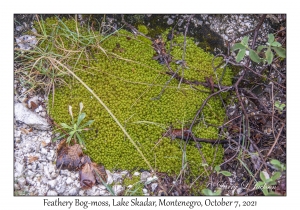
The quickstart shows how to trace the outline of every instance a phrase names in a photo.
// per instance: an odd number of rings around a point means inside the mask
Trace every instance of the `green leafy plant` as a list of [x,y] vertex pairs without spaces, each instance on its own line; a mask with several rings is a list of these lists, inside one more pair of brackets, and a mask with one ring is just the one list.
[[[217,190],[213,192],[212,190],[205,188],[207,189],[204,189],[201,191],[203,195],[210,196],[216,196],[221,195],[222,189],[218,188]],[[220,165],[216,165],[214,169],[214,170],[217,174],[217,175],[221,174],[228,177],[232,175],[229,171],[222,171]]]
[[285,104],[280,102],[281,101],[276,101],[274,105],[279,112],[281,114],[286,105]]
[[282,172],[286,170],[286,168],[285,164],[284,164],[279,161],[275,159],[273,159],[269,162],[279,171]]
[[217,189],[214,193],[212,190],[208,189],[203,189],[201,192],[204,194],[202,195],[209,196],[217,196],[221,195],[222,190],[221,189]]
[[232,175],[229,171],[221,171],[220,165],[217,165],[217,167],[216,165],[214,169],[217,173],[218,176],[220,173],[224,175],[224,176],[228,176],[228,177]]
[[81,101],[79,105],[80,107],[79,114],[76,122],[75,123],[72,110],[72,106],[69,106],[69,113],[72,119],[71,124],[72,125],[69,125],[65,123],[60,123],[61,126],[66,130],[67,130],[67,134],[65,134],[62,135],[54,139],[54,141],[61,138],[66,137],[64,136],[68,135],[66,142],[67,142],[68,146],[73,138],[76,144],[77,142],[82,146],[85,147],[85,143],[83,139],[80,134],[81,134],[82,131],[86,131],[90,129],[86,128],[86,127],[91,125],[94,121],[95,120],[90,120],[82,125],[80,125],[86,116],[86,114],[81,112],[83,108],[83,104]]
[[[266,44],[267,45],[262,45],[258,46],[256,51],[250,48],[248,44],[249,40],[249,36],[245,36],[240,43],[236,43],[232,46],[231,51],[234,51],[239,50],[239,51],[236,57],[236,62],[240,62],[245,56],[246,55],[246,51],[249,51],[249,56],[252,61],[256,63],[266,62],[269,64],[271,64],[273,60],[274,56],[272,49],[273,50],[274,50],[279,57],[285,58],[286,56],[286,51],[279,42],[276,41],[274,35],[272,34],[268,34],[268,40]],[[258,56],[262,53],[263,57]]]
[[257,182],[255,186],[256,188],[260,188],[265,196],[268,196],[279,195],[270,189],[272,189],[272,186],[276,185],[277,182],[276,181],[281,177],[283,170],[284,172],[286,168],[284,164],[283,165],[280,161],[273,159],[269,162],[279,171],[276,172],[270,177],[263,172],[260,172],[260,175],[261,181]]

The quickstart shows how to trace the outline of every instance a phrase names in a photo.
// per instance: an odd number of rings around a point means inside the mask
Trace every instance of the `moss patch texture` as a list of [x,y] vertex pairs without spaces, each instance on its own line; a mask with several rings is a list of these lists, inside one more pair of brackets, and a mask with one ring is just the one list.
[[[92,33],[99,38],[92,42],[93,46],[84,48],[88,49],[68,60],[68,65],[104,102],[123,125],[155,170],[172,174],[178,174],[183,167],[182,160],[186,161],[190,175],[196,177],[203,172],[202,158],[194,143],[190,142],[184,152],[184,142],[180,140],[174,140],[161,136],[171,124],[178,129],[189,125],[195,114],[209,94],[198,90],[208,91],[208,89],[198,86],[197,90],[186,84],[180,84],[175,78],[167,85],[160,99],[155,100],[171,77],[165,74],[167,68],[151,58],[155,55],[151,41],[143,37],[136,36],[125,30],[120,30],[110,36],[104,37],[96,32]],[[74,78],[66,77],[65,81],[70,85],[55,89],[53,108],[49,103],[51,117],[58,123],[71,121],[68,111],[69,104],[73,107],[73,112],[79,109],[79,103],[83,101],[84,111],[87,115],[86,120],[95,119],[92,129],[84,134],[85,143],[87,148],[85,153],[89,155],[93,161],[103,164],[108,170],[125,169],[129,170],[140,169],[149,169],[137,151],[111,117],[92,95]],[[212,66],[213,55],[207,53],[195,45],[192,38],[186,38],[185,60],[188,68],[184,70],[184,77],[193,80],[205,81],[205,77],[215,77]],[[193,129],[194,134],[198,137],[213,139],[219,138],[217,128],[209,125],[219,125],[223,123],[225,112],[218,96],[210,100],[199,118],[200,122]],[[75,44],[67,37],[60,35],[61,28],[67,28],[75,37],[79,33],[84,35],[90,33],[87,29],[81,28],[72,20],[64,20],[63,23],[54,19],[44,21],[45,28],[52,37],[56,36],[63,41],[65,48],[74,48]],[[222,162],[223,152],[222,147],[203,143],[201,149],[208,165],[215,165]],[[175,61],[182,59],[184,36],[178,35],[172,40],[173,44],[171,53]],[[221,84],[231,85],[231,75],[228,68]],[[175,72],[181,66],[171,62],[170,66]],[[165,39],[167,32],[162,35],[166,42],[166,49],[171,44]],[[217,69],[216,73],[220,77],[224,69]],[[215,66],[221,63],[221,60],[215,59]],[[105,53],[95,47],[97,45],[104,49]],[[77,48],[81,50],[79,41]],[[46,41],[39,46],[46,45]],[[50,102],[52,98],[50,94],[49,98]]]

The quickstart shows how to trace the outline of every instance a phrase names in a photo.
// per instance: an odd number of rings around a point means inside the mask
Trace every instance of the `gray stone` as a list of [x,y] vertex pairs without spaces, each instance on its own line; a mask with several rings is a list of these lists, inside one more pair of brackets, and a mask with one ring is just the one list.
[[18,174],[19,177],[22,173],[24,168],[24,165],[18,162],[16,162],[15,165],[15,169]]
[[48,180],[49,181],[46,177],[42,177],[41,180],[43,184],[48,184]]
[[44,168],[44,174],[47,178],[47,179],[51,180],[51,178],[48,167],[46,165]]
[[20,121],[26,124],[39,130],[50,130],[50,126],[45,118],[43,118],[37,114],[38,113],[33,112],[27,108],[21,103],[16,103],[15,106],[15,117],[16,121]]
[[44,165],[41,163],[38,164],[39,170],[43,171],[44,169]]
[[242,188],[238,188],[237,191],[237,195],[238,195],[244,190]]
[[30,170],[29,171],[28,169],[27,174],[30,178],[33,178],[35,175],[35,173]]
[[92,196],[96,194],[96,188],[94,185],[93,187],[87,190],[86,192],[88,196]]
[[40,104],[39,107],[37,109],[39,112],[43,110],[43,108]]
[[126,176],[128,173],[129,172],[125,170],[125,171],[120,172],[120,173],[122,176]]
[[16,137],[20,137],[21,135],[21,131],[17,130],[19,131],[15,131],[14,136]]
[[17,45],[21,48],[19,49],[25,50],[29,50],[37,44],[37,40],[35,36],[25,35],[23,36],[17,37],[16,40]]
[[[48,169],[49,173],[55,172],[55,166],[53,164],[49,164]],[[51,150],[50,151],[51,153]],[[52,151],[53,151],[53,150],[52,149]]]
[[153,181],[157,180],[157,177],[155,176],[151,177],[148,177],[146,182],[149,183],[153,182]]
[[15,137],[15,141],[16,143],[20,143],[21,139],[20,141],[20,137]]
[[147,178],[151,175],[149,172],[145,171],[141,173],[141,181],[144,182],[148,179]]
[[70,176],[70,172],[67,170],[61,170],[60,173],[61,175]]
[[152,192],[154,192],[158,185],[157,183],[153,183],[152,182],[151,187]]
[[47,159],[50,161],[52,161],[54,154],[54,150],[50,150],[47,155]]
[[68,177],[66,181],[66,184],[70,185],[73,181],[71,178],[72,177]]
[[58,194],[63,194],[65,192],[66,188],[65,184],[63,183],[60,185],[56,185],[55,189]]
[[94,196],[99,196],[100,194],[100,190],[98,188],[98,191],[97,189],[93,195]]
[[19,185],[18,184],[14,184],[14,190],[20,190],[21,189]]
[[148,190],[144,188],[143,187],[143,192],[144,194],[148,193]]
[[108,191],[101,189],[99,191],[99,195],[101,196],[110,195],[110,193],[108,193]]
[[119,195],[124,189],[123,186],[119,185],[114,185],[112,188],[112,189],[115,194],[115,195]]
[[75,180],[74,183],[74,185],[78,187],[79,188],[81,188],[80,183],[78,180]]
[[60,174],[59,176],[57,176],[56,180],[58,181],[56,182],[61,182],[62,178],[62,176]]
[[102,190],[106,190],[106,187],[103,185],[98,185],[98,188]]
[[139,176],[141,174],[138,172],[134,172],[133,176],[134,175],[135,176]]
[[47,116],[46,115],[46,111],[45,113],[44,111],[39,114],[43,117]]
[[68,195],[73,196],[74,196],[78,195],[79,189],[80,188],[75,187],[73,188],[71,188],[68,193]]
[[[43,139],[47,145],[48,144],[51,142],[51,136],[45,136]],[[50,135],[51,135],[51,134],[50,133]]]
[[16,31],[22,31],[24,28],[24,26],[20,25],[22,26],[16,26],[15,30],[16,28]]
[[18,185],[19,185],[21,189],[25,186],[26,182],[25,178],[24,177],[20,177],[19,179],[18,177],[17,183],[18,181]]
[[47,155],[48,151],[47,153],[47,149],[43,148],[41,150],[41,154]]
[[84,190],[80,190],[78,194],[81,196],[84,196],[85,195],[85,191]]
[[58,193],[52,190],[51,190],[47,192],[47,196],[57,196],[58,194]]
[[33,186],[34,184],[35,186],[35,183],[31,178],[27,177],[26,176],[26,181],[28,184]]
[[113,177],[109,170],[106,170],[107,176],[108,176],[107,179],[107,184],[112,184],[114,180],[113,181]]
[[113,176],[113,180],[116,184],[116,182],[120,182],[121,179],[122,181],[122,175],[117,173],[114,173]]
[[168,18],[167,23],[169,25],[173,24],[174,22],[174,20],[170,18]]
[[48,190],[49,190],[48,186],[44,185],[43,185],[37,189],[39,197],[40,196],[45,196],[46,195]]
[[37,181],[35,187],[38,187],[39,188],[41,184],[39,181]]
[[76,180],[76,175],[75,174],[71,174],[71,176],[70,176],[72,180]]
[[57,181],[58,180],[50,180],[52,181],[48,181],[48,186],[52,189],[54,189],[56,187]]

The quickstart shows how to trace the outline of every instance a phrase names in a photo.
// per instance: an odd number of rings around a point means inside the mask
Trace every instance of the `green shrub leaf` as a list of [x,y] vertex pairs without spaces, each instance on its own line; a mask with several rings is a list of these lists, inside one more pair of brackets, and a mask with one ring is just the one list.
[[216,165],[218,166],[215,166],[214,170],[217,172],[219,172],[221,170],[220,165]]
[[262,189],[264,196],[265,194],[265,196],[269,194],[268,189],[264,188],[263,187],[263,191]]
[[250,49],[250,51],[249,55],[251,60],[257,63],[260,63],[261,61],[261,59],[258,55],[254,50]]
[[255,186],[258,187],[263,186],[265,183],[261,181],[260,181],[258,182],[257,182]]
[[234,44],[231,48],[232,51],[234,51],[238,49],[242,50],[240,49],[246,49],[246,45],[245,47],[244,45],[240,43],[238,43]]
[[280,194],[275,193],[277,192],[270,191],[268,194],[268,196],[280,196]]
[[221,189],[217,189],[215,193],[214,191],[214,195],[219,196],[217,195],[221,195],[222,191]]
[[273,56],[273,52],[272,52],[270,47],[269,47],[266,52],[266,59],[268,63],[269,66],[271,63],[272,63],[274,55]]
[[276,185],[276,182],[274,181],[268,181],[268,184],[269,186]]
[[229,171],[221,171],[220,174],[221,172],[224,176],[228,176],[228,177],[232,175]]
[[242,39],[241,43],[246,46],[248,46],[249,36],[246,36]]
[[276,179],[280,178],[281,174],[280,172],[275,172],[271,178],[273,181],[278,180]]
[[286,56],[286,50],[284,48],[278,47],[272,47],[272,49],[274,49],[278,56],[282,57],[283,58],[287,57]]
[[236,60],[236,62],[240,62],[244,57],[246,52],[246,49],[241,49],[237,55]]
[[[275,159],[272,159],[270,162],[272,165],[280,167],[281,166],[281,162]],[[278,105],[279,105],[279,103],[281,102],[277,101],[275,102],[275,106]]]
[[204,195],[210,196],[215,194],[209,189],[204,189],[201,191],[203,194]]
[[260,172],[260,177],[262,181],[266,183],[267,180],[263,172]]
[[279,42],[275,41],[276,42],[271,43],[271,46],[277,47],[281,47],[282,46]]
[[273,34],[268,34],[268,43],[271,44],[274,42],[275,38]]

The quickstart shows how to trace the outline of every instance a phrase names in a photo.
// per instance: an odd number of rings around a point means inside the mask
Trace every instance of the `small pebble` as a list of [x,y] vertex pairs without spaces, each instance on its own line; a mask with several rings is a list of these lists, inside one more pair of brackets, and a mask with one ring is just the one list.
[[58,193],[52,190],[51,190],[47,192],[47,196],[57,196],[58,194]]

